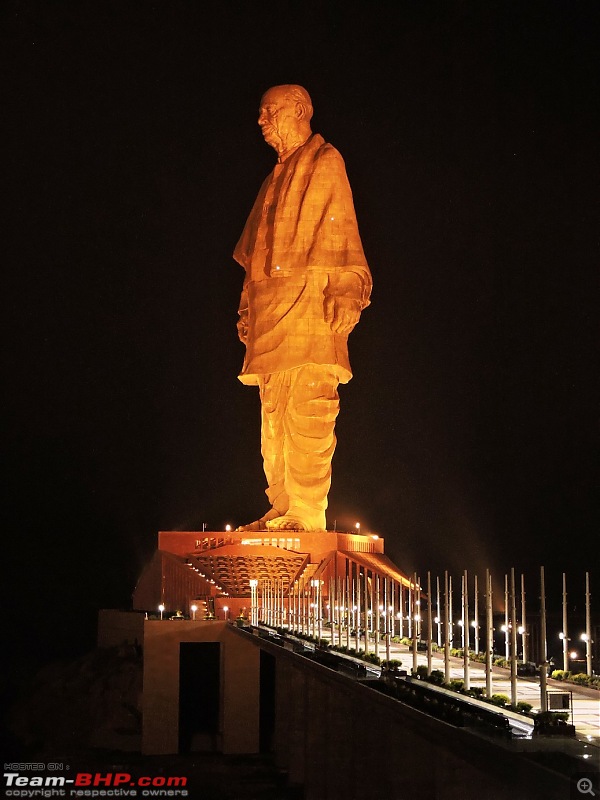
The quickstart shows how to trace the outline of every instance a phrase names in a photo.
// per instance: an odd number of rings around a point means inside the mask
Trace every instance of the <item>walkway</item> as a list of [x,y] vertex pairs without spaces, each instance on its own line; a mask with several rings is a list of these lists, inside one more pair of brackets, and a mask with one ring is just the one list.
[[[600,694],[596,690],[549,679],[547,683],[547,692],[572,693],[572,721],[575,726],[578,740],[583,741],[596,748],[600,748]],[[517,677],[517,700],[530,703],[534,711],[540,711],[541,697],[539,678]],[[510,697],[511,692],[510,669],[493,666],[493,694],[504,694]],[[390,659],[399,659],[409,675],[413,666],[413,654],[411,648],[402,644],[390,643]],[[486,687],[485,665],[471,661],[469,666],[470,682],[471,687]],[[464,667],[462,658],[450,657],[450,673],[452,679],[464,679]],[[432,653],[432,668],[444,671],[444,653]],[[427,665],[427,652],[418,651],[417,656],[417,665]],[[386,658],[385,644],[379,642],[379,655],[382,659]],[[322,629],[322,636],[325,640],[330,638],[330,629]],[[370,652],[374,651],[374,644],[370,641]],[[351,646],[355,645],[355,639],[351,636]],[[594,754],[597,760],[600,756],[600,752]]]

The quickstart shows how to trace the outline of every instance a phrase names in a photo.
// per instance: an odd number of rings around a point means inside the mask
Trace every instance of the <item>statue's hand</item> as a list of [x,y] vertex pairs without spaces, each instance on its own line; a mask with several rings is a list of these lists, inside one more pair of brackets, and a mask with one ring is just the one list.
[[239,319],[237,323],[238,336],[241,342],[245,344],[247,343],[248,335],[248,316],[247,312],[245,313],[241,313]]
[[340,334],[349,334],[358,322],[360,317],[361,308],[360,301],[346,297],[331,295],[325,296],[324,311],[325,321],[329,323],[333,332]]

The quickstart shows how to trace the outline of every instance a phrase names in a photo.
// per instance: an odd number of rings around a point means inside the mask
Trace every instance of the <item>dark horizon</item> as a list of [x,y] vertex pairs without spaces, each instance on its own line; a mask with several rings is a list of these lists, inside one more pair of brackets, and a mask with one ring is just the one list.
[[[354,379],[342,388],[328,524],[350,529],[357,521],[386,539],[386,552],[405,572],[503,573],[512,566],[536,579],[542,563],[558,593],[563,570],[574,587],[590,566],[598,542],[597,293],[597,127],[590,100],[597,94],[597,24],[584,7],[548,2],[542,8],[454,3],[425,8],[399,2],[394,9],[308,5],[127,2],[46,4],[13,0],[3,14],[8,43],[7,161],[8,239],[4,319],[10,338],[4,349],[7,397],[3,416],[11,613],[32,621],[35,638],[22,637],[28,650],[67,644],[81,620],[92,620],[97,607],[126,606],[160,529],[218,530],[252,520],[267,509],[259,447],[259,396],[237,381],[243,353],[234,328],[243,272],[230,256],[260,184],[275,160],[256,124],[259,99],[268,86],[291,81],[306,86],[315,104],[313,127],[342,152],[353,191],[361,235],[374,280],[372,303],[349,340]],[[50,633],[43,621],[52,608],[61,628]]]

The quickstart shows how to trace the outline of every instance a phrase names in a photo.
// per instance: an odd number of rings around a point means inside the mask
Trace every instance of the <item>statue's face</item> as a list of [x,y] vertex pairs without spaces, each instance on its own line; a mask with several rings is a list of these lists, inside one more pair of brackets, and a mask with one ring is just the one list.
[[284,90],[275,88],[267,91],[261,101],[259,112],[258,123],[261,129],[265,141],[279,153],[284,152],[290,137],[296,133],[298,126],[298,120],[296,112],[296,105],[292,100],[286,99]]

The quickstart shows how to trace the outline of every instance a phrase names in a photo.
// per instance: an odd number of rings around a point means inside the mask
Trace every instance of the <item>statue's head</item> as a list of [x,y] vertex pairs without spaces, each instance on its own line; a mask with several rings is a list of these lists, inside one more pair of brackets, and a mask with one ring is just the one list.
[[313,113],[312,103],[308,92],[302,87],[298,85],[281,85],[270,88],[262,97],[259,112],[258,122],[265,140],[270,145],[281,155],[287,151],[304,143],[311,134],[310,120]]

